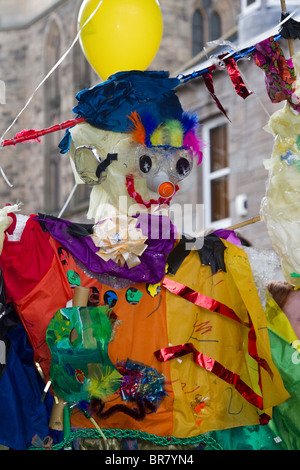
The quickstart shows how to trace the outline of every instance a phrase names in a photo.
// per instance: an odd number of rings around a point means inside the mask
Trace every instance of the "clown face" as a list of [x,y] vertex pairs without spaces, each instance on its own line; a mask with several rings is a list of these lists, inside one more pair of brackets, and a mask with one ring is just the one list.
[[96,222],[113,214],[120,213],[133,215],[137,213],[153,211],[153,208],[157,209],[163,205],[168,205],[174,195],[179,189],[180,182],[189,175],[193,167],[195,157],[201,162],[201,154],[200,145],[192,129],[185,133],[183,124],[177,120],[170,120],[148,131],[140,116],[134,112],[129,118],[132,123],[129,133],[121,133],[99,129],[87,123],[81,123],[70,130],[71,136],[71,161],[77,183],[84,183],[93,185],[90,202],[89,218],[94,218]]

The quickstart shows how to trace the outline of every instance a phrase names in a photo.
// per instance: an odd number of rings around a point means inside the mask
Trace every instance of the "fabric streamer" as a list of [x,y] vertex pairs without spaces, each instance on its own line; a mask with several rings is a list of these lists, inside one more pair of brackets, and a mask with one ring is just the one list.
[[172,293],[181,297],[191,302],[200,307],[202,307],[213,312],[216,312],[227,317],[244,324],[249,327],[248,342],[248,350],[251,357],[272,376],[272,372],[266,361],[258,356],[256,345],[256,334],[251,320],[250,318],[248,324],[243,323],[237,316],[234,311],[223,304],[198,292],[196,292],[188,287],[173,280],[165,278],[161,284]]
[[203,79],[206,86],[209,92],[216,104],[218,108],[226,117],[226,118],[230,121],[229,117],[228,117],[226,112],[216,95],[215,92],[213,84],[212,75],[212,73],[211,72],[207,72],[203,74]]
[[295,95],[296,75],[292,58],[286,59],[282,50],[277,41],[272,36],[256,45],[253,55],[256,65],[262,69],[265,73],[266,88],[270,99],[273,103],[278,103],[285,100],[297,111],[300,111],[300,98]]
[[[236,321],[241,322],[241,321],[234,312],[234,311],[223,304],[192,290],[188,287],[173,280],[165,278],[162,285],[172,293],[181,297],[191,302],[200,307],[205,308],[213,312],[216,312],[226,316]],[[256,344],[256,334],[250,317],[248,327],[249,327],[248,342],[248,351],[251,357],[256,361],[259,366],[264,368],[272,378],[273,374],[272,371],[267,362],[258,355]],[[207,361],[214,361],[210,358],[204,358],[203,362],[199,363],[197,354],[201,354],[193,349],[193,353],[194,361],[203,367],[207,364]],[[256,398],[253,400],[247,392],[248,400],[254,405],[256,399],[259,404],[259,397],[256,393]],[[187,344],[185,348],[182,348],[185,354],[192,351],[187,351],[187,348],[194,348],[192,344]],[[168,357],[168,352],[163,357],[173,358],[173,350],[171,346],[170,350],[167,347],[164,351],[171,351],[172,357]],[[261,377],[260,368],[259,371],[259,386],[262,391]],[[244,397],[244,394],[240,391],[245,389],[243,382],[240,389],[238,385],[238,390]],[[219,370],[219,364],[216,365],[216,370]],[[162,356],[159,355],[160,361]],[[229,380],[237,380],[233,378]],[[178,348],[181,352],[181,347]],[[207,370],[210,370],[208,366]]]
[[233,57],[225,59],[224,58],[224,62],[226,66],[228,73],[233,84],[238,95],[244,99],[245,99],[253,93],[253,92],[248,90],[243,80],[239,71],[236,63]]
[[161,362],[166,361],[192,353],[194,362],[208,371],[211,372],[223,380],[235,386],[236,390],[250,403],[259,409],[263,410],[263,401],[262,397],[255,393],[246,383],[242,381],[238,374],[236,374],[229,370],[213,359],[199,352],[190,342],[182,345],[164,348],[154,352],[155,357]]
[[237,316],[232,309],[229,308],[225,305],[217,301],[195,291],[184,285],[170,279],[164,278],[162,285],[171,292],[191,302],[200,307],[202,307],[214,312],[217,312],[230,318],[238,322],[242,322]]

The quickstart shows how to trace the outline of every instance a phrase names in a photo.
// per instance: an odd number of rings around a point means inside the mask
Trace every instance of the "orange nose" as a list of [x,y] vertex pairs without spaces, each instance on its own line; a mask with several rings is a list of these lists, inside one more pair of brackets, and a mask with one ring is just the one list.
[[166,198],[171,197],[174,193],[174,186],[172,183],[168,182],[161,183],[158,189],[158,192],[160,196]]

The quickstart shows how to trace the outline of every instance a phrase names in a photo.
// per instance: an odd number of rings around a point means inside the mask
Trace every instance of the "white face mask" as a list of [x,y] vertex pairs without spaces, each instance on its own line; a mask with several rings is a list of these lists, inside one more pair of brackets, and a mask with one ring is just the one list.
[[[181,181],[189,175],[192,169],[193,163],[193,158],[190,152],[185,149],[177,149],[169,146],[165,146],[148,148],[142,145],[133,145],[126,148],[128,155],[120,155],[120,160],[124,161],[132,159],[132,154],[135,154],[134,163],[128,171],[148,180],[151,187],[154,179],[162,182],[164,178],[173,185]],[[107,154],[105,157],[95,146],[83,145],[76,148],[74,156],[74,160],[77,173],[84,182],[91,185],[100,184],[106,177],[105,170],[111,162],[119,158],[118,153]],[[102,165],[104,171],[98,171]],[[114,149],[118,151],[123,149]]]
[[193,158],[190,152],[186,149],[179,149],[168,146],[155,147],[149,148],[139,145],[137,148],[135,153],[136,161],[135,165],[141,175],[148,177],[152,177],[160,171],[167,173],[171,181],[175,183],[182,181],[185,177],[189,175],[192,169],[193,163]]

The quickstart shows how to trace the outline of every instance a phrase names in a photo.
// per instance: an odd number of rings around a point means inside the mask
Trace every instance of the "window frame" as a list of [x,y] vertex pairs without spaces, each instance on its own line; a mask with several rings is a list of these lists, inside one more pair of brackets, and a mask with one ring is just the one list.
[[[204,5],[194,8],[191,18],[191,52],[193,57],[200,53],[202,53],[205,49],[206,44],[210,41],[219,39],[222,35],[223,30],[223,26],[222,16],[220,13],[220,11],[212,5],[205,7]],[[202,19],[203,26],[202,37],[202,41],[203,45],[202,49],[195,53],[195,33],[194,18],[197,11]],[[213,22],[212,24],[213,15],[217,15],[219,23],[219,33],[217,38],[212,38],[212,28]]]
[[211,228],[216,229],[225,228],[231,225],[232,221],[230,216],[216,221],[212,221],[211,214],[212,205],[211,190],[211,181],[225,176],[229,177],[231,172],[229,162],[227,167],[211,172],[211,163],[210,140],[210,131],[215,128],[224,125],[228,125],[226,118],[222,116],[210,120],[202,124],[202,138],[205,143],[203,150],[202,173],[202,195],[204,206],[204,225],[205,229]]
[[255,0],[251,5],[247,5],[247,0],[241,0],[241,11],[242,13],[247,12],[247,13],[256,9],[260,8],[262,4],[262,1],[260,0]]
[[[203,50],[205,43],[205,30],[204,32],[205,24],[205,19],[202,11],[200,8],[196,8],[193,12],[192,19],[192,55],[194,56],[201,52]],[[199,37],[196,37],[196,32],[197,34],[195,20],[196,19],[196,15],[198,15],[200,19],[201,17],[202,28],[201,37],[199,42]],[[200,48],[196,47],[197,45],[198,47],[198,42],[202,44]]]

